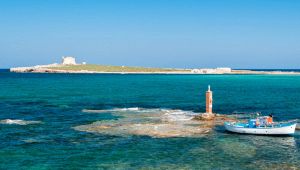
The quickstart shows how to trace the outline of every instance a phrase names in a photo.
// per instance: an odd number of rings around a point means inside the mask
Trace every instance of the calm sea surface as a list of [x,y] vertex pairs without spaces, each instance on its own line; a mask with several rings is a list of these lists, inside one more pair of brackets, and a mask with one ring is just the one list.
[[[68,74],[19,74],[0,71],[0,119],[2,123],[0,127],[0,169],[144,169],[264,169],[300,169],[300,137],[299,130],[293,137],[278,137],[239,135],[225,132],[222,126],[215,127],[214,131],[202,137],[164,138],[156,138],[148,136],[130,135],[121,136],[77,131],[73,127],[89,124],[98,121],[117,120],[122,118],[109,113],[109,109],[117,108],[176,109],[184,111],[203,112],[205,108],[205,92],[210,84],[214,94],[214,111],[221,114],[230,114],[234,112],[254,112],[258,111],[266,114],[273,112],[276,120],[300,119],[300,76],[293,75],[154,75]],[[88,113],[82,112],[83,109],[108,109],[106,114]],[[5,119],[22,120],[13,124],[4,121]]]

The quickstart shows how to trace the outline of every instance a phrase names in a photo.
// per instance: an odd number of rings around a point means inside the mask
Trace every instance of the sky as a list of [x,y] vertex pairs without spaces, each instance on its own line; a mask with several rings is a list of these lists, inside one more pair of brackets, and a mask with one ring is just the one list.
[[25,0],[0,0],[0,68],[7,68],[19,66],[29,66],[41,64],[60,63],[62,56],[75,56],[78,62],[85,62],[93,64],[137,66],[156,67],[191,68],[225,67],[238,68],[274,68],[299,69],[300,63],[300,0],[294,0]]

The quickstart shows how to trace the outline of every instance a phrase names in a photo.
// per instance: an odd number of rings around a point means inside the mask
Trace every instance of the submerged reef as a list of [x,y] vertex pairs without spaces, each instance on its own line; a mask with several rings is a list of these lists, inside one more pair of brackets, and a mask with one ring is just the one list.
[[200,114],[193,112],[180,110],[158,109],[129,108],[128,108],[115,108],[117,109],[103,110],[90,110],[84,109],[83,112],[92,113],[110,113],[116,116],[121,117],[117,120],[111,120],[97,121],[93,123],[87,125],[83,125],[74,127],[75,130],[88,132],[122,136],[125,135],[139,135],[155,137],[159,138],[170,137],[186,137],[193,136],[191,137],[201,136],[205,135],[212,131],[215,126],[222,124],[227,120],[231,120],[233,119],[220,115],[216,114],[214,119],[208,120],[202,120],[197,116]]

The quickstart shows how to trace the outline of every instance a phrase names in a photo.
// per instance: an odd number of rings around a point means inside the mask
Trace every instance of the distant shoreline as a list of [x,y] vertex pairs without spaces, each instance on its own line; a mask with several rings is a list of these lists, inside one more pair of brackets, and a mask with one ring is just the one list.
[[[234,69],[227,72],[220,71],[204,73],[202,72],[194,72],[195,69],[188,69],[166,68],[156,68],[138,67],[118,66],[96,65],[88,64],[90,65],[65,65],[58,64],[54,65],[42,65],[30,67],[18,67],[9,69],[10,72],[21,73],[65,73],[72,74],[76,73],[87,74],[185,74],[192,75],[196,74],[205,75],[215,75],[226,74],[230,75],[234,74],[238,74],[247,75],[245,74],[253,75],[257,74],[262,75],[266,74],[279,75],[300,75],[300,69],[242,69]],[[209,70],[216,70],[214,69],[206,69]]]

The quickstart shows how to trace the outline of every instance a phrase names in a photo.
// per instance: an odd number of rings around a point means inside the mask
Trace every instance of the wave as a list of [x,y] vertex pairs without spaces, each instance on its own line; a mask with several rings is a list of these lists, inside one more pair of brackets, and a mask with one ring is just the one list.
[[143,109],[141,108],[136,107],[133,107],[129,108],[119,108],[113,109],[116,111],[138,111]]
[[162,117],[163,120],[166,121],[170,122],[185,121],[189,121],[193,119],[196,114],[197,116],[197,113],[191,111],[175,110],[166,110],[166,112]]
[[34,124],[38,124],[42,122],[40,121],[28,121],[24,120],[12,119],[3,119],[5,120],[0,120],[0,124],[6,124],[10,125],[14,124],[19,125],[25,125]]
[[160,115],[162,120],[165,121],[171,122],[182,121],[187,121],[192,120],[197,113],[190,111],[186,111],[177,109],[177,110],[161,108],[145,108],[135,107],[132,107],[128,108],[115,108],[111,109],[97,110],[83,109],[82,112],[93,113],[100,113],[113,112],[128,113],[132,112],[139,113],[152,113],[153,115],[158,114]]
[[138,111],[142,109],[137,107],[133,107],[131,108],[122,108],[106,109],[101,110],[87,109],[83,109],[82,112],[92,113],[96,113],[111,112],[115,112],[130,111]]

